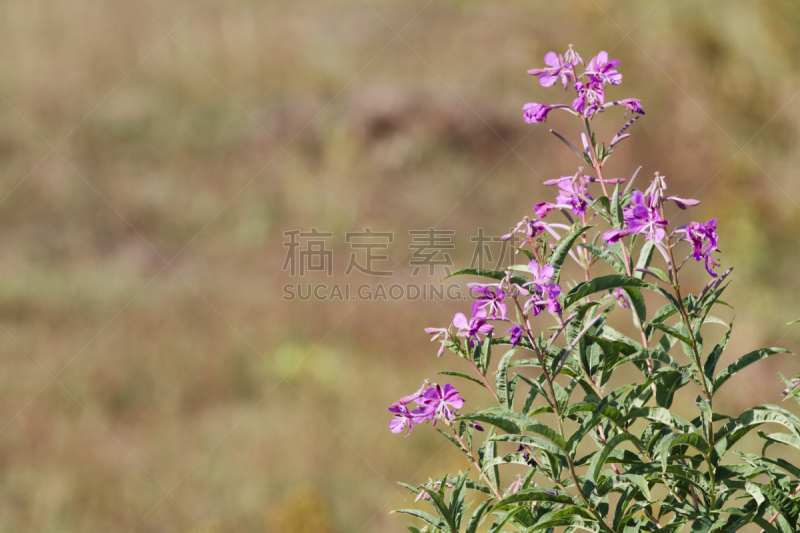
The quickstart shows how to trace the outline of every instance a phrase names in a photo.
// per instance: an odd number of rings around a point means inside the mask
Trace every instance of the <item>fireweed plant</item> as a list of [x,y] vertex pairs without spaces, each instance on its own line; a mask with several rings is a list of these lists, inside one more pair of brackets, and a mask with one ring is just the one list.
[[[456,386],[425,381],[417,391],[392,404],[391,432],[410,434],[416,426],[428,423],[460,449],[470,466],[467,472],[432,480],[418,488],[400,483],[433,510],[400,509],[423,523],[407,527],[411,532],[542,531],[640,532],[653,531],[730,532],[748,526],[772,533],[798,531],[800,469],[783,459],[765,454],[772,443],[800,448],[800,418],[776,405],[756,406],[733,418],[715,411],[714,400],[732,376],[749,365],[785,350],[770,347],[742,355],[726,368],[718,368],[733,327],[712,314],[726,288],[731,270],[722,271],[717,259],[718,241],[715,219],[672,229],[663,212],[669,201],[686,210],[699,202],[668,195],[665,179],[657,174],[644,191],[632,188],[636,174],[629,180],[603,177],[606,164],[631,125],[645,113],[638,99],[606,101],[605,90],[622,83],[617,61],[602,51],[586,64],[571,47],[563,56],[550,52],[543,58],[547,67],[530,70],[544,88],[559,84],[576,92],[572,105],[527,103],[523,109],[527,123],[542,123],[554,109],[576,116],[581,127],[579,149],[564,136],[552,131],[582,162],[575,173],[545,183],[558,188],[554,201],[535,204],[533,216],[523,218],[512,231],[523,238],[517,254],[526,260],[505,270],[463,269],[453,274],[489,277],[494,283],[469,285],[476,297],[468,314],[456,313],[451,326],[425,329],[439,343],[438,356],[447,349],[463,360],[470,373],[448,371],[439,373],[488,389],[497,405],[474,413],[463,408],[468,404]],[[593,120],[619,106],[634,115],[606,145],[592,131]],[[695,294],[679,284],[683,266],[701,263],[711,280]],[[696,417],[686,420],[670,409],[677,392],[696,398]],[[561,279],[562,266],[569,257],[583,269],[583,279],[572,284]],[[764,442],[760,456],[737,450],[737,444],[753,432]],[[632,320],[633,339],[608,325],[610,312]],[[642,378],[610,390],[614,372],[629,367]],[[703,343],[706,330],[722,326],[722,339],[714,345]],[[787,381],[786,397],[800,397],[800,380]],[[493,349],[507,348],[493,373],[489,372]],[[652,292],[657,309],[647,309],[643,295]],[[764,434],[765,424],[782,426],[783,432]],[[474,505],[465,503],[467,493],[477,496]],[[567,224],[552,220],[562,214]]]

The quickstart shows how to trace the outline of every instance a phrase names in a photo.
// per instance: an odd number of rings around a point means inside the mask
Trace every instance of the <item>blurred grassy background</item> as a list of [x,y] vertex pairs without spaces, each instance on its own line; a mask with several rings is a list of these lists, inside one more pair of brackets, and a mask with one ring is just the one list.
[[[551,192],[540,183],[573,170],[572,155],[546,133],[549,126],[568,134],[573,126],[555,114],[546,127],[523,124],[520,109],[525,102],[558,99],[524,72],[540,65],[543,54],[573,43],[586,60],[603,48],[622,61],[623,84],[612,97],[642,97],[647,113],[615,155],[611,174],[626,177],[641,163],[645,177],[657,170],[668,176],[671,193],[703,201],[692,215],[701,221],[718,215],[723,265],[738,271],[728,296],[738,323],[728,357],[774,343],[797,350],[799,331],[783,324],[800,316],[797,230],[800,220],[798,63],[800,5],[791,1],[648,1],[279,0],[3,0],[0,4],[0,346],[0,528],[4,531],[272,531],[276,533],[402,531],[406,520],[386,515],[404,500],[393,480],[416,484],[465,466],[435,432],[421,428],[407,439],[388,433],[385,406],[458,361],[437,357],[422,327],[447,324],[460,302],[283,302],[282,284],[298,281],[282,271],[284,230],[316,228],[334,232],[335,282],[373,281],[343,275],[349,253],[342,233],[363,228],[396,232],[390,254],[398,261],[408,250],[408,230],[432,227],[456,230],[455,264],[469,264],[476,227],[500,235]],[[729,386],[720,408],[732,414],[751,404],[780,401],[777,369],[789,375],[799,367],[788,355],[751,368]],[[391,282],[410,282],[406,257]],[[488,400],[466,386],[470,407]],[[609,112],[606,131],[616,130],[623,118]]]

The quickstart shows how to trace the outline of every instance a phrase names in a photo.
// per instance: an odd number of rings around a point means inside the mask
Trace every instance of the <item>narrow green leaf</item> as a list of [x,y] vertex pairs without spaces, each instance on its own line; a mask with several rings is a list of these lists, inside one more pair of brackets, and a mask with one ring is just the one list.
[[445,375],[463,378],[473,382],[485,388],[485,386],[483,382],[476,378],[467,374],[462,373],[458,372],[448,371],[441,371],[436,374]]
[[506,497],[501,500],[494,506],[494,510],[505,509],[509,508],[515,504],[531,502],[547,502],[573,504],[576,501],[571,496],[560,491],[552,490],[541,488],[530,488],[521,490]]
[[743,356],[723,370],[717,375],[713,386],[715,391],[719,389],[727,380],[739,371],[756,362],[762,360],[775,354],[784,353],[789,353],[788,350],[773,347],[753,351]]
[[[462,268],[443,278],[445,280],[451,277],[462,275],[473,275],[482,277],[486,277],[497,280],[503,280],[507,274],[505,270],[494,270],[470,268]],[[511,281],[516,284],[521,285],[530,281],[530,279],[524,276],[517,274],[511,274]]]
[[520,433],[520,428],[515,421],[507,417],[486,413],[473,413],[459,416],[456,420],[469,420],[479,422],[484,422],[495,426],[509,433],[517,434]]
[[[553,130],[549,131],[556,136],[570,148],[582,161],[585,160],[585,153],[581,152],[564,137],[560,134]],[[593,163],[589,162],[590,166]]]
[[625,274],[624,266],[620,264],[619,260],[615,256],[615,255],[592,244],[586,243],[578,243],[577,246],[587,250],[596,257],[604,261],[621,274]]
[[[647,269],[649,266],[653,256],[655,249],[654,243],[650,240],[646,240],[642,248],[635,268],[638,269]],[[636,270],[633,276],[641,279],[644,277],[644,272]]]
[[508,380],[507,371],[508,365],[515,352],[515,349],[510,349],[501,359],[498,368],[496,378],[496,392],[501,406],[511,409],[508,391]]
[[788,521],[792,528],[796,528],[800,514],[800,507],[797,502],[791,499],[780,490],[765,485],[757,484],[761,491],[768,501],[771,506],[782,516]]
[[492,499],[487,499],[479,505],[471,517],[467,524],[466,533],[476,533],[480,525],[483,521],[485,513],[494,500]]
[[406,514],[420,519],[426,522],[434,527],[441,529],[445,529],[447,527],[445,522],[433,516],[428,513],[414,509],[400,509],[398,510],[394,510],[389,514],[397,513]]
[[693,344],[691,340],[675,328],[662,323],[650,323],[649,325],[665,333],[670,336],[687,344],[691,346]]
[[729,329],[720,341],[715,347],[707,359],[704,366],[704,374],[709,381],[713,382],[716,366],[729,342],[732,331],[732,321],[729,328]]
[[656,287],[644,281],[629,276],[621,275],[609,275],[600,277],[580,283],[567,294],[564,303],[564,307],[568,308],[585,297],[598,292],[619,288],[631,287],[652,289]]
[[594,456],[586,474],[586,479],[597,485],[599,475],[609,456],[616,447],[623,442],[630,440],[641,447],[641,443],[637,437],[628,433],[624,433],[615,436],[608,440],[607,444]]
[[558,241],[553,251],[547,259],[546,263],[554,267],[554,272],[552,278],[552,283],[558,283],[560,278],[560,272],[564,262],[570,250],[577,239],[584,233],[593,226],[584,226],[572,230]]

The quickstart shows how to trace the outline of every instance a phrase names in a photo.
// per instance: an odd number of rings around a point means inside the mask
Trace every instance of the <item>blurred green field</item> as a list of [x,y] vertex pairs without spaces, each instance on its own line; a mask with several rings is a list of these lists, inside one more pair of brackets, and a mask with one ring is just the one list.
[[[396,234],[388,253],[398,263],[390,283],[411,283],[408,230],[433,227],[456,231],[455,265],[469,265],[477,227],[498,236],[552,193],[541,182],[573,171],[572,157],[546,130],[570,131],[555,114],[545,127],[525,125],[520,110],[524,102],[553,99],[525,70],[539,66],[543,53],[572,43],[586,59],[603,48],[622,61],[623,84],[613,95],[642,98],[647,113],[616,152],[612,173],[627,178],[641,163],[644,177],[664,173],[674,194],[703,201],[692,215],[703,221],[718,215],[723,266],[737,269],[728,297],[736,319],[732,352],[778,344],[797,352],[800,330],[784,325],[800,316],[799,181],[800,4],[790,1],[661,1],[287,0],[1,0],[0,5],[0,349],[0,531],[242,532],[313,533],[403,531],[405,519],[387,514],[406,498],[394,480],[416,484],[466,466],[435,432],[420,427],[410,438],[389,434],[386,406],[458,360],[437,357],[422,328],[446,324],[465,303],[284,301],[282,285],[299,281],[283,271],[285,230],[333,231],[334,275],[304,277],[304,282],[374,283],[367,276],[344,276],[350,250],[342,235],[367,227]],[[753,367],[732,381],[721,410],[733,414],[755,403],[780,402],[779,369],[787,376],[800,368],[788,354]],[[487,401],[478,390],[464,389],[471,407]],[[699,267],[688,284],[699,288],[706,276]],[[616,115],[606,120],[607,134],[618,127]]]

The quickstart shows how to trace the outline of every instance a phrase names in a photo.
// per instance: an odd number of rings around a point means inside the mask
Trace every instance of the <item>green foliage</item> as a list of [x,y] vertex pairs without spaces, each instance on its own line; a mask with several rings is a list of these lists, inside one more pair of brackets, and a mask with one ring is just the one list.
[[[725,271],[694,295],[681,286],[673,249],[680,241],[680,233],[657,237],[623,230],[633,196],[616,185],[611,196],[602,182],[604,194],[593,200],[576,192],[593,212],[626,238],[602,246],[590,241],[586,215],[550,246],[527,218],[523,222],[530,249],[519,257],[529,261],[504,271],[464,269],[452,274],[478,276],[496,280],[525,334],[514,347],[503,352],[511,337],[452,341],[451,349],[470,362],[477,374],[444,373],[476,382],[492,392],[497,406],[444,419],[452,433],[439,429],[472,464],[470,485],[464,473],[453,479],[445,477],[410,491],[424,494],[435,514],[403,509],[427,524],[427,531],[454,533],[475,533],[485,521],[490,532],[583,531],[598,533],[679,532],[728,533],[753,524],[769,532],[797,531],[800,514],[800,468],[767,452],[787,446],[800,450],[800,417],[775,405],[755,406],[734,417],[715,412],[715,398],[736,373],[785,349],[765,348],[737,356],[725,369],[717,367],[728,349],[733,326],[710,313],[720,305],[732,270]],[[561,283],[562,267],[569,256],[584,270],[583,281],[571,284],[554,307],[552,295],[540,286],[543,269],[552,267],[551,283]],[[586,119],[582,153],[562,135],[556,134],[571,150],[593,167],[599,177],[610,150],[597,142]],[[691,420],[680,416],[671,409],[677,391],[695,398]],[[639,370],[642,379],[611,389],[612,375],[622,367]],[[631,321],[633,339],[608,324],[613,310]],[[762,440],[761,455],[745,454],[738,446],[748,436]],[[551,313],[557,324],[534,334],[532,318]],[[715,324],[727,327],[718,343],[704,346],[704,337]],[[800,401],[800,379],[785,380],[785,396]],[[463,498],[468,488],[477,494],[479,503],[470,515]],[[659,209],[664,185],[657,176],[651,200]],[[592,277],[591,267],[600,261],[616,273]],[[476,422],[486,427],[483,442],[474,442]],[[541,299],[530,298],[536,312],[519,302],[535,290]],[[663,258],[665,271],[650,264]],[[537,275],[535,284],[524,273]],[[581,169],[576,176],[586,185]],[[647,310],[653,300],[660,306]]]
[[[434,480],[438,489],[422,487],[431,506],[435,514],[408,509],[401,511],[425,521],[430,531],[475,533],[481,524],[493,517],[489,531],[569,531],[616,532],[675,531],[730,532],[754,523],[767,531],[796,531],[800,507],[794,496],[800,485],[800,468],[765,454],[771,446],[789,446],[800,449],[800,417],[771,404],[755,407],[732,419],[713,411],[714,396],[735,373],[758,361],[787,350],[771,348],[746,353],[719,372],[716,367],[728,345],[732,324],[706,356],[702,351],[702,323],[722,323],[709,314],[710,308],[719,304],[720,282],[699,296],[674,296],[649,319],[643,300],[630,311],[632,321],[650,339],[657,331],[664,335],[654,347],[647,347],[606,325],[602,302],[586,298],[620,288],[651,291],[663,295],[664,289],[634,277],[621,274],[601,277],[577,284],[564,298],[565,314],[571,318],[564,327],[504,352],[497,363],[494,388],[499,407],[459,415],[457,421],[477,422],[493,427],[478,453],[463,448],[456,437],[441,431],[476,464],[476,479],[466,484],[466,473],[451,479],[449,505],[442,480]],[[565,236],[550,255],[552,263],[560,265],[570,249],[585,249],[613,266],[620,264],[607,253],[586,244],[576,246],[577,238],[588,228],[581,228]],[[668,410],[676,390],[687,386],[697,393],[697,417],[689,421]],[[762,456],[748,456],[736,450],[738,442],[764,425],[783,427],[786,432],[767,433],[755,431],[764,443]],[[610,391],[604,390],[613,372],[626,365],[636,365],[643,373],[642,383],[626,385]],[[503,344],[495,339],[475,348],[475,362],[482,375],[488,372],[491,344]],[[510,490],[503,490],[506,467],[528,470]],[[479,493],[481,501],[471,514],[462,500],[468,488]],[[510,383],[514,382],[529,392],[515,405]],[[536,380],[517,373],[527,368],[539,369]],[[482,380],[456,372],[444,373],[483,384]],[[563,330],[566,349],[555,348],[556,339]],[[676,314],[685,319],[671,326],[663,322]],[[793,398],[800,385],[786,380]],[[676,343],[684,347],[680,356],[670,353]],[[490,278],[501,279],[500,273],[482,272]],[[534,409],[537,399],[546,405]],[[592,444],[597,450],[584,455]],[[667,494],[657,500],[653,494]]]

